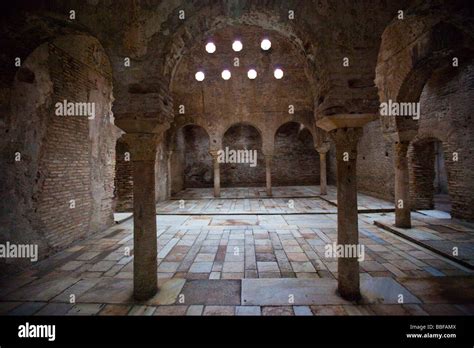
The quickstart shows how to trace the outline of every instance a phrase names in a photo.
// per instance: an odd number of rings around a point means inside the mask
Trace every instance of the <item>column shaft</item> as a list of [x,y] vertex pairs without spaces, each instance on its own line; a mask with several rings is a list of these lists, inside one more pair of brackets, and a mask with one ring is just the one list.
[[402,141],[395,143],[395,226],[402,228],[411,228],[411,220],[409,194],[409,184],[408,161],[407,154],[409,143],[408,141]]
[[272,188],[271,175],[272,155],[265,155],[266,175],[266,191],[268,196],[272,196]]
[[220,197],[220,165],[217,152],[212,152],[211,154],[213,158],[213,162],[214,180],[214,196],[216,197]]
[[150,134],[126,134],[125,139],[129,144],[131,152],[133,183],[133,211],[134,233],[134,249],[133,270],[134,297],[138,300],[144,300],[149,298],[157,292],[157,239],[155,193],[155,160],[157,143],[157,139],[156,135]]
[[[362,132],[362,128],[340,128],[331,132],[336,145],[337,167],[337,206],[338,210],[337,225],[337,244],[344,246],[358,247],[359,240],[358,231],[357,183],[356,178],[357,148],[357,144]],[[344,298],[350,300],[356,300],[360,298],[359,262],[356,255],[345,255],[342,257],[338,258],[338,290],[340,295]]]
[[319,152],[320,160],[320,194],[323,195],[327,195],[327,174],[326,157],[326,153],[328,152]]

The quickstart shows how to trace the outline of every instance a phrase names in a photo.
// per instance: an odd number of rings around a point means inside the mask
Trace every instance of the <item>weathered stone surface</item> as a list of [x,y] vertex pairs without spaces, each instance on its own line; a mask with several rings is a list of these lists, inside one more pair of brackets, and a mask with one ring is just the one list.
[[184,295],[186,304],[191,305],[240,305],[240,300],[241,282],[238,280],[191,280],[186,282],[181,293]]
[[[337,282],[330,279],[242,279],[242,305],[274,306],[295,305],[339,304],[348,303],[336,294]],[[295,302],[288,302],[293,299]]]

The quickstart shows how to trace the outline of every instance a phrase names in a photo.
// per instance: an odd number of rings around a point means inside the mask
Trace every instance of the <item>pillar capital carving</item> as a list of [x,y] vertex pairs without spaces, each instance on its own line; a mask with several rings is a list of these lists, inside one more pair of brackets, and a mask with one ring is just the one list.
[[357,150],[357,144],[361,137],[363,133],[363,129],[359,127],[357,128],[340,128],[332,130],[329,134],[335,143],[337,149],[347,148],[347,150],[355,148]]
[[330,147],[330,143],[328,142],[324,142],[320,144],[315,146],[316,151],[320,154],[325,154],[329,151]]
[[146,133],[128,133],[123,135],[124,140],[129,147],[131,154],[131,161],[154,161],[156,154],[157,150],[157,146],[162,137],[160,134]]
[[321,128],[327,132],[330,132],[336,129],[343,128],[359,128],[363,127],[367,123],[375,120],[379,117],[374,114],[338,114],[324,117],[316,122],[317,127]]
[[404,141],[399,141],[394,143],[394,147],[397,159],[399,157],[406,157],[410,143],[410,141],[406,140]]
[[215,149],[211,149],[213,150],[209,150],[209,154],[215,159],[218,157],[221,150]]

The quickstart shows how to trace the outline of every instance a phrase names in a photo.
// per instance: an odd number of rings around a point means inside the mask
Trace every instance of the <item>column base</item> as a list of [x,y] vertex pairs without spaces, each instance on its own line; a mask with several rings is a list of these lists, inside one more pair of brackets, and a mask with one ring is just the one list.
[[355,301],[359,301],[362,297],[360,293],[361,292],[356,290],[356,291],[349,289],[344,288],[339,285],[338,289],[337,290],[337,294],[344,299],[351,302]]
[[148,289],[142,288],[144,289],[134,289],[134,291],[133,296],[135,300],[140,301],[144,301],[149,299],[156,295],[158,291],[158,287],[156,283],[155,287],[153,287]]

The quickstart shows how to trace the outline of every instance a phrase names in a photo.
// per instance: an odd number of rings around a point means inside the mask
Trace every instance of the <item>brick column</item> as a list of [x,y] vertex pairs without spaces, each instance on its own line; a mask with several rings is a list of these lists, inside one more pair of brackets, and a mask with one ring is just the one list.
[[218,160],[218,150],[212,150],[209,152],[213,158],[213,162],[214,180],[214,197],[220,197],[220,164]]
[[317,152],[318,151],[320,159],[320,194],[323,195],[327,195],[327,164],[326,157],[330,147],[329,143],[325,143],[320,146],[316,147]]
[[134,232],[134,257],[133,262],[134,276],[133,280],[134,288],[134,297],[138,300],[144,300],[153,296],[157,291],[157,242],[155,188],[155,160],[159,136],[155,134],[137,133],[132,134],[125,134],[124,138],[128,145],[131,153],[133,180],[133,210]]
[[411,218],[409,196],[409,181],[408,160],[407,153],[410,141],[396,141],[394,145],[395,159],[395,226],[402,228],[411,228]]
[[273,155],[271,154],[266,154],[265,156],[266,176],[266,191],[268,196],[272,196],[272,191],[271,172],[271,168]]
[[[338,128],[329,133],[336,145],[337,177],[337,207],[338,211],[337,220],[337,243],[340,245],[358,246],[359,241],[358,226],[357,188],[356,174],[357,154],[357,145],[362,133],[362,128]],[[355,254],[353,258],[348,255],[343,257],[338,258],[338,290],[341,297],[350,300],[358,300],[360,295],[359,263]]]

